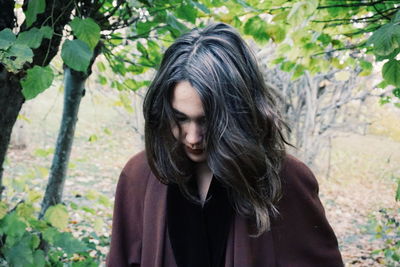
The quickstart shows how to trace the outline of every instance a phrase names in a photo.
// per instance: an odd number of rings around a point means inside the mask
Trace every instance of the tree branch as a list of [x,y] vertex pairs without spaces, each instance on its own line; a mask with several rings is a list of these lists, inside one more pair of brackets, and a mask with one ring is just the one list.
[[384,3],[385,1],[390,2],[386,0],[378,0],[380,1],[369,2],[368,4],[368,2],[348,4],[338,4],[334,5],[318,6],[317,9],[325,9],[341,7],[346,7],[350,8],[355,7],[372,6],[376,5],[374,4]]

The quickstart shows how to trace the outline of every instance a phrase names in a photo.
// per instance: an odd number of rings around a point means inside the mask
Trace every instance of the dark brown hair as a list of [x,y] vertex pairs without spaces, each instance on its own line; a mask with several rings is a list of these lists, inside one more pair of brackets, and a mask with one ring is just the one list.
[[148,161],[152,170],[162,183],[177,183],[184,194],[191,199],[197,199],[187,185],[193,173],[193,164],[187,157],[180,143],[173,137],[170,124],[176,122],[171,106],[171,93],[176,84],[181,81],[188,81],[198,93],[202,101],[206,119],[206,129],[205,140],[208,165],[214,175],[227,189],[232,203],[237,213],[253,220],[257,228],[256,235],[261,234],[270,228],[270,215],[276,212],[274,205],[281,195],[281,183],[279,175],[280,165],[285,153],[285,139],[282,133],[283,122],[270,92],[263,79],[254,56],[250,49],[233,27],[219,22],[202,29],[194,29],[178,38],[165,52],[161,65],[146,95],[144,103],[145,129],[145,144]]

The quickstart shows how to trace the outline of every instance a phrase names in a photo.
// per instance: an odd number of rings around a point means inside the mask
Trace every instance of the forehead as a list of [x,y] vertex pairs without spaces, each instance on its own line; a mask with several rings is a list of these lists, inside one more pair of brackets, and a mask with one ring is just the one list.
[[176,84],[173,90],[171,101],[171,104],[174,109],[190,117],[204,116],[203,103],[202,105],[201,99],[195,88],[193,88],[191,84],[187,81],[181,81]]

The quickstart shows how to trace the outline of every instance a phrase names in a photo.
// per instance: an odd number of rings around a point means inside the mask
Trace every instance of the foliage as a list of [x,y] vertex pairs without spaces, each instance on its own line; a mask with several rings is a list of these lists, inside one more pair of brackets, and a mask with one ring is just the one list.
[[[112,203],[110,199],[101,193],[80,188],[74,194],[76,198],[65,200],[65,204],[60,204],[49,208],[41,221],[37,219],[43,194],[40,184],[45,180],[48,174],[47,164],[42,165],[51,158],[54,152],[53,148],[35,149],[30,157],[34,156],[34,160],[28,163],[29,168],[17,169],[12,172],[16,177],[12,179],[5,179],[7,190],[3,200],[0,204],[0,266],[25,266],[97,266],[104,261],[109,246],[109,229],[106,224],[111,217]],[[38,245],[21,248],[19,244],[23,242],[27,243],[29,238],[40,241]],[[35,262],[35,254],[43,256],[36,256],[40,259],[44,258],[44,264]],[[19,263],[17,258],[26,255],[27,262]],[[30,255],[33,255],[33,264],[31,260]],[[10,243],[13,238],[17,241]]]
[[298,78],[307,71],[313,75],[317,73],[323,73],[332,68],[342,69],[343,73],[356,67],[361,69],[360,75],[368,75],[372,72],[373,62],[380,61],[387,61],[382,70],[385,86],[392,85],[396,88],[400,87],[400,83],[398,79],[398,61],[396,57],[400,50],[400,10],[398,13],[398,1],[379,1],[325,0],[319,1],[315,0],[307,1],[302,0],[290,1],[275,0],[271,1],[258,1],[254,0],[242,1],[210,1],[205,1],[209,10],[218,5],[227,7],[227,12],[217,15],[217,19],[230,23],[262,45],[271,40],[276,44],[276,58],[271,60],[271,64],[279,64],[282,70],[291,72],[293,80]]
[[14,33],[10,29],[6,28],[0,32],[0,61],[8,70],[12,72],[16,72],[23,67],[24,63],[31,63],[33,58],[33,54],[32,50],[27,44],[17,43],[17,39]]
[[395,210],[382,208],[384,209],[379,210],[379,214],[374,216],[370,217],[368,226],[367,227],[367,233],[372,234],[374,238],[378,239],[383,241],[383,248],[377,249],[372,252],[373,255],[378,255],[383,254],[384,258],[385,258],[384,262],[385,266],[396,266],[400,260],[400,221],[397,215],[400,213],[400,209]]
[[[394,209],[383,208],[379,210],[379,214],[370,216],[368,224],[366,228],[366,232],[370,234],[375,238],[381,240],[383,244],[383,247],[372,252],[373,255],[383,254],[384,258],[385,258],[384,263],[387,266],[396,266],[400,261],[400,218],[399,216],[400,212],[400,208]],[[400,201],[400,177],[397,180],[397,188],[395,198],[396,201]]]
[[98,260],[92,258],[89,254],[94,244],[85,239],[81,240],[75,239],[70,232],[64,231],[68,221],[66,216],[55,217],[55,215],[61,214],[65,215],[65,207],[61,205],[53,207],[47,211],[44,221],[36,218],[33,204],[29,202],[20,202],[17,206],[5,213],[4,210],[7,204],[1,201],[0,207],[2,208],[2,217],[0,220],[0,233],[2,244],[0,251],[0,259],[4,260],[11,266],[30,266],[34,267],[43,266],[64,266],[63,263],[74,263],[85,264],[79,266],[97,266]]
[[[85,194],[79,204],[72,202],[67,206],[60,204],[49,208],[42,219],[37,219],[39,205],[42,195],[39,191],[32,189],[33,185],[25,181],[31,181],[33,177],[46,176],[46,173],[38,174],[33,174],[29,172],[25,175],[28,180],[13,181],[8,185],[7,197],[8,201],[0,201],[0,265],[4,263],[10,266],[98,266],[105,259],[106,248],[109,244],[108,237],[103,234],[104,220],[112,215],[107,212],[111,209],[112,204],[109,198],[97,192],[90,191]],[[39,157],[48,158],[54,151],[39,149],[34,152]],[[79,213],[80,221],[73,217]],[[13,203],[19,200],[17,204]],[[106,216],[99,217],[102,214]]]
[[27,100],[31,99],[35,97],[40,93],[47,89],[52,83],[54,76],[52,70],[49,66],[45,67],[35,66],[33,68],[28,70],[28,74],[23,80],[22,78],[21,84],[23,88],[22,92]]

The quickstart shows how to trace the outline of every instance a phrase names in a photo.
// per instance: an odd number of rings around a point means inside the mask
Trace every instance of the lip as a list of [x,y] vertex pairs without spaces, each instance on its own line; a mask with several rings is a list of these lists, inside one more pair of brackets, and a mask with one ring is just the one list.
[[192,154],[197,155],[201,155],[204,151],[204,149],[193,149],[187,146],[186,147],[187,151]]

